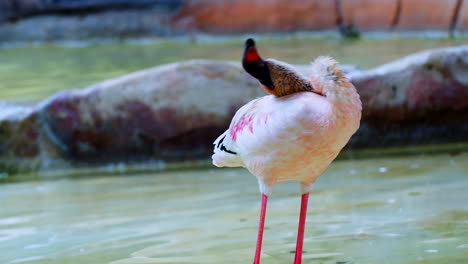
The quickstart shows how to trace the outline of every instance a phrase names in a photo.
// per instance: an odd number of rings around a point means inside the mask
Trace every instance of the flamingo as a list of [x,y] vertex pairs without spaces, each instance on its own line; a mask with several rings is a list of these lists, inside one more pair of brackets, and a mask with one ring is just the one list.
[[253,39],[247,39],[242,60],[243,69],[258,80],[263,88],[269,95],[252,100],[237,111],[228,129],[214,141],[214,153],[212,157],[213,164],[218,167],[244,167],[257,178],[262,198],[256,248],[253,263],[259,264],[263,238],[267,202],[277,181],[297,180],[300,184],[301,203],[294,264],[301,264],[304,234],[308,200],[310,191],[318,176],[329,166],[359,127],[362,108],[360,98],[355,88],[344,75],[335,60],[330,57],[318,57],[311,63],[310,78],[304,77],[289,64],[273,59],[263,60],[258,53]]

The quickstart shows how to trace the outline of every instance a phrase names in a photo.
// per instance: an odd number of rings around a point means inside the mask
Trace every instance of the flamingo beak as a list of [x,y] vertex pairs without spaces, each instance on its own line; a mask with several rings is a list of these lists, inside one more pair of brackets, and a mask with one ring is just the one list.
[[270,72],[266,63],[259,55],[255,46],[255,43],[253,39],[250,38],[246,40],[244,54],[243,53],[242,64],[244,69],[251,75],[258,80],[264,86],[269,90],[274,91],[274,86],[270,74]]

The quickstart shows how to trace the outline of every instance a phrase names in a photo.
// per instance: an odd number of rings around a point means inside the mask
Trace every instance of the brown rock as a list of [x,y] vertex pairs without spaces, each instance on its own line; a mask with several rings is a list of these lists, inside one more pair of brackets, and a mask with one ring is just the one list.
[[398,0],[382,0],[378,1],[374,0],[341,0],[341,10],[343,17],[343,22],[347,25],[353,25],[360,29],[368,30],[383,29],[391,29],[395,21],[397,13],[397,4]]
[[125,8],[128,9],[148,9],[155,8],[164,9],[167,11],[178,8],[181,4],[181,0],[174,0],[170,1],[164,0],[99,0],[87,1],[65,0],[56,1],[44,0],[6,0],[4,1],[0,1],[0,21],[11,19],[18,19],[24,17],[46,14],[65,14],[72,15],[106,11]]
[[401,0],[401,11],[398,24],[398,29],[410,30],[427,29],[432,29],[447,30],[450,28],[458,0],[446,0],[442,1],[438,0]]
[[0,120],[3,120],[0,124],[0,149],[0,154],[5,155],[7,154],[15,157],[22,158],[35,157],[39,151],[37,140],[39,135],[37,123],[37,115],[34,114],[31,107],[27,107],[12,105],[5,103],[0,104],[1,113]]
[[406,120],[413,120],[424,118],[429,113],[435,113],[444,110],[457,111],[468,108],[468,45],[459,47],[441,48],[419,52],[368,71],[351,73],[350,78],[358,89],[364,105],[363,116],[364,120],[380,119],[386,122],[398,122]]
[[152,157],[166,159],[180,159],[186,157],[196,158],[207,155],[211,150],[211,143],[229,124],[229,120],[239,106],[262,93],[255,80],[246,74],[237,64],[226,62],[192,61],[191,62],[171,64],[127,75],[100,83],[83,90],[62,92],[49,100],[41,111],[41,116],[45,121],[53,142],[65,153],[77,159],[114,159],[132,157]]
[[6,103],[0,103],[0,173],[5,171],[12,172],[18,172],[45,169],[54,163],[59,159],[57,167],[66,167],[67,161],[60,159],[59,155],[54,151],[55,147],[51,145],[47,138],[44,134],[42,129],[41,122],[35,107],[29,106],[23,106],[13,105]]
[[283,31],[282,32],[301,30],[328,29],[336,27],[336,9],[335,0],[292,0],[288,1],[276,0],[265,1],[259,0],[220,0],[216,1],[202,0],[189,0],[184,2],[179,14],[174,17],[173,22],[176,28],[187,30],[198,30],[206,32],[225,32],[223,33],[244,32]]
[[457,29],[465,31],[468,31],[468,1],[462,1],[459,11],[458,16],[458,22],[456,26]]
[[354,144],[362,146],[371,145],[381,145],[424,144],[465,140],[468,133],[468,46],[460,46],[423,51],[403,58],[368,71],[354,72],[350,74],[351,81],[357,88],[363,104],[363,125],[354,138]]

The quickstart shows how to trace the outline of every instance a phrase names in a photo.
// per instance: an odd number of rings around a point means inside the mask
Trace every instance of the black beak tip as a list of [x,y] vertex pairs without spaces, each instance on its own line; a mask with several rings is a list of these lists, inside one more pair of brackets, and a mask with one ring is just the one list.
[[249,48],[250,47],[255,46],[255,42],[252,38],[248,38],[245,43],[245,48]]

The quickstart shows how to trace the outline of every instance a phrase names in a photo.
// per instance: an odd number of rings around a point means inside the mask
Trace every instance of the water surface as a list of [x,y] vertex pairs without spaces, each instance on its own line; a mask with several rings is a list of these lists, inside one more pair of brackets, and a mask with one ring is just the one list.
[[[0,263],[61,263],[106,263],[119,264],[154,263],[251,263],[254,251],[260,199],[255,178],[243,169],[210,169],[201,170],[105,177],[81,178],[0,184]],[[304,263],[402,264],[407,263],[468,263],[468,154],[420,156],[335,162],[318,180],[311,195],[306,229]],[[271,198],[267,213],[263,259],[263,263],[274,264],[292,263],[300,201],[297,182],[285,182],[277,185]]]
[[[33,101],[43,99],[61,90],[81,88],[103,80],[120,76],[127,73],[167,63],[195,59],[233,60],[240,61],[245,37],[233,37],[228,39],[216,39],[209,41],[191,40],[156,40],[137,43],[106,43],[82,46],[66,45],[51,45],[27,46],[12,48],[0,48],[0,100],[15,101]],[[296,64],[307,64],[318,55],[329,55],[334,57],[343,64],[353,64],[363,68],[370,68],[425,49],[447,46],[466,44],[467,38],[453,39],[420,39],[416,38],[368,39],[349,41],[337,38],[271,36],[259,38],[257,43],[262,56],[275,58]]]

